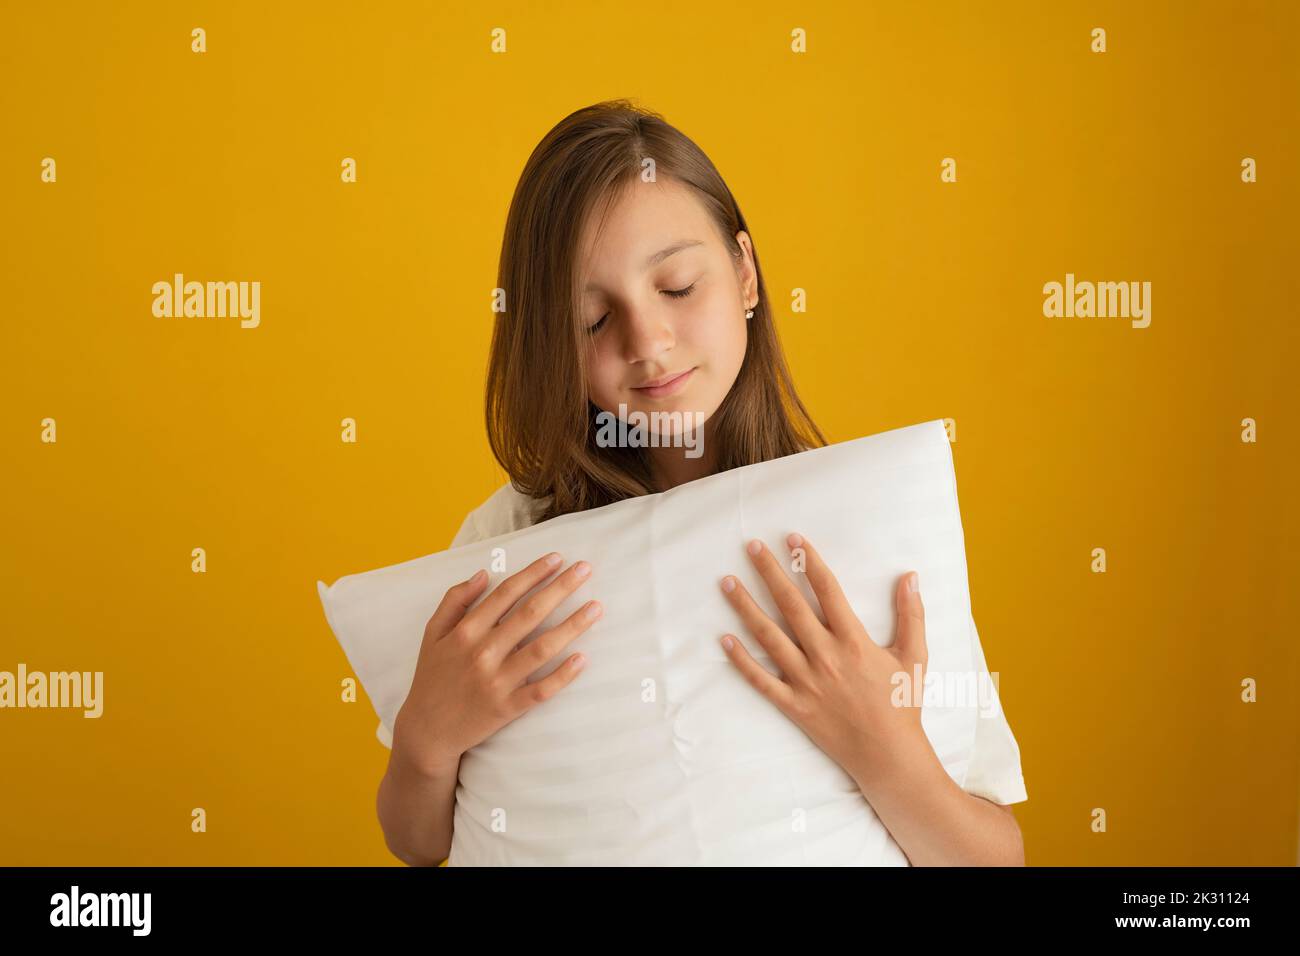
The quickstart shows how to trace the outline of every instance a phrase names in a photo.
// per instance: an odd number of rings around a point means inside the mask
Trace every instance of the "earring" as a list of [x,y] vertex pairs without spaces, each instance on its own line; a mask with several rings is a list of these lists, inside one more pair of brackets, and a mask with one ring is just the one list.
[[746,320],[749,320],[753,318],[754,314],[754,309],[747,309],[745,313]]

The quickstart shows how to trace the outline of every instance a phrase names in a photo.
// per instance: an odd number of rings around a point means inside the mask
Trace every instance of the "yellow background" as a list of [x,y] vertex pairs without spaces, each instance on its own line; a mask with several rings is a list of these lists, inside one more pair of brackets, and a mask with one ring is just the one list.
[[[391,864],[374,811],[375,792],[387,759],[369,703],[339,701],[348,664],[325,622],[314,583],[445,549],[465,514],[504,481],[484,441],[482,389],[502,222],[525,157],[551,125],[578,106],[625,95],[662,112],[713,157],[747,214],[801,393],[832,441],[951,416],[976,622],[1021,750],[1030,801],[1017,806],[1031,864],[1295,864],[1300,813],[1296,681],[1296,245],[1300,18],[1293,3],[803,3],[270,4],[246,2],[12,5],[0,34],[0,207],[4,220],[3,586],[0,669],[104,670],[105,717],[58,710],[0,712],[4,776],[0,864]],[[262,323],[152,317],[152,284],[179,271],[190,279],[262,282]],[[1152,321],[1044,318],[1042,285],[1070,273],[1087,280],[1152,281]],[[790,314],[789,289],[808,289],[808,313]],[[491,28],[508,29],[508,53],[489,52]],[[359,183],[340,183],[340,160],[357,158]],[[808,53],[789,52],[791,28],[808,30]],[[1107,548],[1109,572],[1090,573],[1092,548]],[[58,420],[58,444],[39,442],[44,417]],[[342,418],[358,420],[358,444],[340,442]],[[1090,53],[1092,27],[1108,30],[1108,52]],[[958,182],[940,183],[941,158],[957,159]],[[1258,703],[1239,701],[1242,678],[1258,680]],[[207,549],[208,573],[191,573],[191,548]],[[1259,421],[1258,444],[1238,439],[1246,416]],[[43,157],[57,159],[57,184],[39,181]],[[1240,182],[1244,156],[1258,160],[1258,183]],[[208,832],[191,833],[191,808],[207,809]],[[208,52],[192,53],[190,30],[206,28]],[[1108,811],[1107,833],[1090,831],[1094,807]]]

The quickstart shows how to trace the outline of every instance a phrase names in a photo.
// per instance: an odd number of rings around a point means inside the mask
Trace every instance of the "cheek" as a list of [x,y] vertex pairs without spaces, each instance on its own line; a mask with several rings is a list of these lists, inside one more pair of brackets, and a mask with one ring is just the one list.
[[747,332],[746,322],[738,298],[730,295],[719,295],[704,308],[702,303],[701,313],[692,325],[692,344],[719,371],[730,371],[738,368],[745,351]]
[[589,399],[602,409],[611,410],[617,406],[618,384],[620,380],[620,366],[616,353],[605,343],[599,343],[592,346],[587,355],[587,386]]

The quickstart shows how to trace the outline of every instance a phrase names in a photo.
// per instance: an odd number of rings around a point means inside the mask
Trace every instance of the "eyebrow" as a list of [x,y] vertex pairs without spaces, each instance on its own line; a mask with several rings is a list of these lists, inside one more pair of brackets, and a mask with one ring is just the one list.
[[[684,249],[705,244],[700,240],[687,239],[678,241],[653,254],[646,260],[644,268],[649,269],[657,265],[678,252]],[[588,284],[584,291],[594,291],[598,288],[592,284]]]

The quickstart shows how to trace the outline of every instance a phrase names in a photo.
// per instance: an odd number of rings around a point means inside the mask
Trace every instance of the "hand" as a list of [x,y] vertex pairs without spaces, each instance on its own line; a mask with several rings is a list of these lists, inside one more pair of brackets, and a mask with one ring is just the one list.
[[[781,563],[760,540],[751,541],[747,550],[798,644],[758,606],[739,580],[729,575],[721,580],[723,590],[755,638],[781,670],[783,678],[773,675],[753,658],[733,634],[721,638],[729,657],[751,684],[801,728],[825,752],[861,784],[914,765],[916,755],[933,751],[921,727],[921,707],[928,654],[925,638],[923,605],[918,591],[907,590],[908,574],[896,586],[895,602],[898,613],[898,637],[891,648],[877,646],[854,613],[835,578],[810,543],[795,533],[787,541],[794,554],[803,549],[808,579],[824,615],[824,624],[784,570]],[[896,673],[906,674],[901,702],[895,703]]]
[[484,570],[448,590],[426,626],[411,689],[394,722],[393,750],[425,774],[445,773],[457,767],[462,754],[567,685],[581,672],[585,658],[575,653],[545,678],[530,684],[525,679],[590,627],[603,611],[599,602],[591,601],[522,648],[517,645],[590,576],[590,565],[581,560],[516,608],[518,600],[553,574],[563,561],[558,553],[544,556],[502,582],[475,609],[466,611],[485,590],[488,576]]

